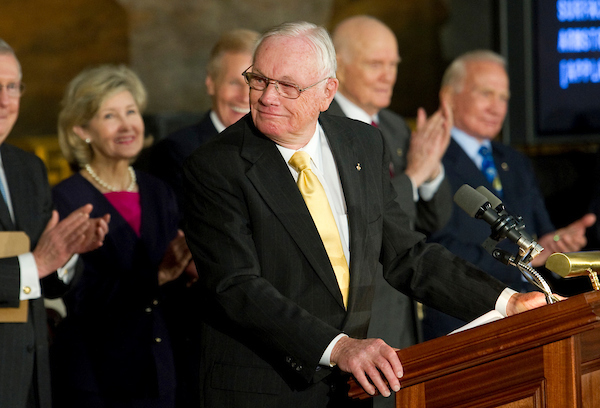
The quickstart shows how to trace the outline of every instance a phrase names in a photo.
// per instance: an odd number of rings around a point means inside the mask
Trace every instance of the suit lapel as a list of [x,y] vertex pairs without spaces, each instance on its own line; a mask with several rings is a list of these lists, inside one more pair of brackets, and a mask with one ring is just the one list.
[[[471,183],[473,183],[472,187],[475,188],[481,185],[485,186],[489,191],[494,191],[492,184],[487,179],[481,171],[463,150],[454,140],[451,141],[443,161],[449,163],[445,167],[456,172],[460,180],[467,180]],[[459,185],[455,187],[458,189]]]
[[350,240],[349,246],[351,255],[350,264],[350,293],[348,307],[350,311],[354,300],[353,293],[360,289],[361,283],[360,275],[363,267],[361,262],[364,257],[366,241],[363,237],[365,236],[367,223],[365,212],[368,198],[365,187],[366,182],[360,169],[368,164],[361,157],[360,149],[355,147],[357,136],[346,131],[342,127],[331,124],[327,115],[321,115],[320,121],[329,142],[334,158],[340,179],[347,210]]
[[248,125],[245,130],[241,152],[242,157],[251,162],[253,166],[247,171],[247,176],[272,212],[279,220],[294,240],[312,267],[343,308],[343,299],[334,272],[330,265],[328,257],[317,230],[304,201],[288,168],[274,142],[261,135],[248,119]]
[[15,227],[10,216],[9,210],[7,205],[4,199],[0,199],[0,229],[3,231],[10,231],[15,230]]
[[[85,188],[88,192],[89,202],[94,203],[94,214],[103,215],[108,213],[111,216],[109,229],[120,232],[117,234],[108,234],[105,238],[105,242],[112,241],[115,247],[120,249],[117,256],[123,258],[118,261],[120,265],[126,265],[132,262],[130,254],[134,252],[134,247],[139,238],[134,230],[119,211],[112,205],[102,192],[101,192],[82,176],[77,174],[81,181],[81,189]],[[138,179],[138,183],[140,198],[142,200],[145,187],[142,180]],[[145,212],[142,210],[141,217],[144,218]],[[143,208],[143,204],[140,200],[140,206]],[[140,224],[144,226],[144,221]]]
[[[23,170],[10,154],[8,150],[4,148],[0,148],[0,151],[2,155],[2,161],[13,208],[15,220],[18,220],[17,216],[18,212],[17,210],[22,204],[19,202],[21,182],[20,178]],[[4,200],[0,198],[0,222],[4,230],[10,231],[17,229],[11,218],[7,204]]]
[[210,110],[204,116],[200,122],[195,125],[195,129],[194,133],[196,138],[196,147],[197,147],[219,134],[212,121],[210,117]]

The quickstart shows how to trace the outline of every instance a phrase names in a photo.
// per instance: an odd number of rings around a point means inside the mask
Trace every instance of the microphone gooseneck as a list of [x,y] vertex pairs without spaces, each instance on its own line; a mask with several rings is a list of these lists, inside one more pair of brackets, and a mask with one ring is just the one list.
[[[538,272],[529,264],[543,249],[525,230],[525,225],[521,216],[514,216],[507,211],[502,201],[482,185],[476,189],[466,184],[459,188],[454,197],[454,202],[471,217],[485,221],[491,226],[491,234],[482,245],[493,257],[506,265],[517,267],[525,278],[544,293],[548,304],[559,301],[553,294],[548,284]],[[496,247],[499,242],[506,238],[519,246],[519,253],[518,257]]]

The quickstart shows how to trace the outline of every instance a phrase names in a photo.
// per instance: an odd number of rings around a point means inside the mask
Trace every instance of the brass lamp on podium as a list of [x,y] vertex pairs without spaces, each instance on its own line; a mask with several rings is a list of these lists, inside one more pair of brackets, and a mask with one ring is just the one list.
[[546,268],[564,278],[569,278],[578,276],[589,275],[594,290],[600,290],[600,284],[597,273],[600,269],[600,251],[581,251],[583,252],[560,253],[554,253],[550,255],[545,264]]

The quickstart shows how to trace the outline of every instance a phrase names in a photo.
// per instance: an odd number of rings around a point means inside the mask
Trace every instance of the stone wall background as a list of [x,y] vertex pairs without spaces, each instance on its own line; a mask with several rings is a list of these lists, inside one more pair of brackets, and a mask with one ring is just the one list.
[[[458,53],[474,47],[493,45],[493,26],[483,24],[490,21],[493,13],[492,0],[305,0],[294,2],[270,0],[2,0],[0,16],[0,36],[14,47],[22,64],[27,89],[22,101],[20,118],[10,137],[55,134],[56,119],[65,85],[83,68],[102,63],[124,63],[132,67],[141,77],[149,92],[148,115],[153,116],[177,115],[182,112],[200,113],[210,107],[204,84],[205,67],[210,49],[222,32],[233,28],[244,27],[261,31],[284,21],[305,20],[331,28],[342,18],[359,13],[372,14],[387,23],[397,33],[402,59],[392,109],[408,117],[414,116],[418,107],[423,105],[429,113],[437,108],[437,92],[442,72],[449,60]],[[461,38],[465,24],[480,34]]]
[[54,134],[60,100],[68,81],[86,66],[102,63],[129,63],[129,34],[128,17],[124,8],[113,0],[95,0],[91,2],[83,0],[2,0],[0,11],[0,37],[6,41],[14,48],[21,63],[23,72],[23,81],[27,86],[21,101],[20,116],[10,138],[27,135]]
[[260,32],[283,21],[304,20],[323,25],[329,20],[332,0],[306,0],[291,2],[284,2],[280,0],[264,0],[260,1],[234,0],[191,1],[187,0],[118,0],[128,11],[130,19],[131,64],[145,81],[151,93],[149,110],[153,112],[204,110],[210,106],[204,83],[206,73],[205,68],[210,50],[222,32],[236,28],[249,28]]

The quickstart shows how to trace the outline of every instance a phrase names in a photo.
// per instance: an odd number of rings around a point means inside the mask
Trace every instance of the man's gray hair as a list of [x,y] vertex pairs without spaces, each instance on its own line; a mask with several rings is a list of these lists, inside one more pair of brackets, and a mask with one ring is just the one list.
[[506,69],[506,59],[498,53],[488,50],[473,50],[465,53],[456,58],[447,68],[443,76],[441,86],[442,88],[449,86],[453,87],[455,91],[460,92],[462,88],[466,74],[466,67],[469,62],[490,62],[499,64]]
[[7,42],[0,38],[0,55],[12,55],[15,59],[17,62],[19,73],[19,80],[21,80],[22,76],[22,72],[20,63],[13,49]]
[[[258,40],[257,51],[265,40],[271,37],[302,37],[307,39],[310,43],[315,52],[317,61],[321,64],[319,71],[325,76],[335,79],[337,66],[335,50],[330,36],[326,29],[311,23],[302,21],[300,22],[290,22],[284,23],[273,28],[264,33]],[[254,55],[256,57],[256,50]]]

